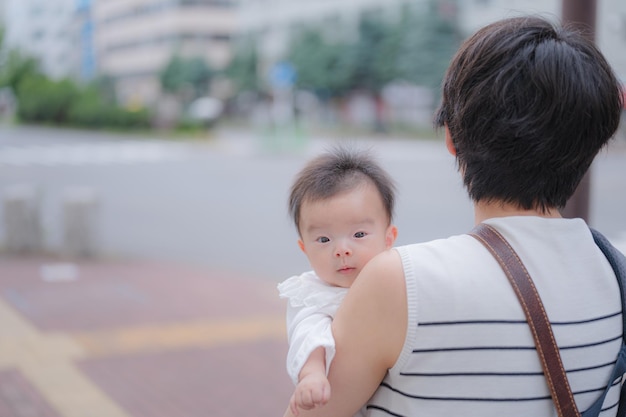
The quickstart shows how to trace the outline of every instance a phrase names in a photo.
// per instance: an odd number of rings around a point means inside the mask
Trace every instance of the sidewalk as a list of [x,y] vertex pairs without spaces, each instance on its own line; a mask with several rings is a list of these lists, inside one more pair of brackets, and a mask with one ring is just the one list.
[[278,297],[273,283],[216,271],[200,270],[177,265],[152,262],[124,262],[96,261],[67,265],[48,259],[18,258],[0,259],[0,417],[232,417],[246,415],[265,417],[282,415],[292,389],[284,367],[286,340],[284,328],[284,306]]

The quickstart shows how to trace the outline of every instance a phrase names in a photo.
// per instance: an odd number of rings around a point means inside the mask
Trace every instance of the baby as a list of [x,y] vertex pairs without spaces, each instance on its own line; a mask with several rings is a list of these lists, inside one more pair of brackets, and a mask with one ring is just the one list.
[[289,202],[289,210],[299,234],[298,246],[305,253],[313,270],[288,279],[278,285],[280,297],[288,299],[287,314],[287,325],[289,348],[287,359],[287,370],[296,387],[290,401],[290,407],[294,415],[298,415],[298,408],[306,410],[326,404],[330,397],[331,388],[327,376],[336,349],[331,329],[331,322],[341,301],[365,264],[377,254],[392,247],[397,237],[397,229],[392,223],[395,187],[389,175],[364,151],[355,151],[339,147],[310,161],[298,174],[292,187]]

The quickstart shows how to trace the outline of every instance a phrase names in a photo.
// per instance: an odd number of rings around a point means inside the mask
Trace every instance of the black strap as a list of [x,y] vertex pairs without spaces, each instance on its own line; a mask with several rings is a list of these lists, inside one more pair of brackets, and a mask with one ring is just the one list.
[[[601,233],[594,229],[590,229],[595,242],[608,260],[616,275],[620,290],[622,305],[622,312],[626,311],[626,257],[609,242]],[[626,342],[626,316],[623,316],[623,341]]]
[[[595,229],[591,229],[594,240],[609,262],[616,275],[620,290],[622,309],[623,329],[621,350],[618,356],[614,370],[608,382],[608,385],[603,394],[590,408],[583,413],[583,417],[595,417],[600,413],[603,402],[613,382],[620,378],[626,373],[626,256],[614,247],[608,240],[608,239]],[[626,417],[626,385],[621,379],[622,384],[618,408],[617,417]]]

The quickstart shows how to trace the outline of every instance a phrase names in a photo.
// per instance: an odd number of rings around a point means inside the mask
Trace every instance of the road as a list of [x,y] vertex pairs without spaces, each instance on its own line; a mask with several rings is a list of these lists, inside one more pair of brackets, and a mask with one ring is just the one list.
[[[32,184],[40,189],[47,247],[54,251],[60,247],[62,235],[62,212],[63,194],[69,187],[83,186],[95,189],[99,202],[97,230],[100,251],[103,256],[117,258],[139,258],[171,260],[249,274],[277,281],[308,267],[296,244],[297,237],[286,210],[288,190],[293,177],[307,159],[334,143],[330,139],[312,138],[297,145],[278,148],[262,137],[242,131],[222,130],[204,140],[174,141],[151,137],[44,128],[5,126],[0,128],[0,193],[15,184]],[[420,241],[466,232],[472,225],[471,205],[464,191],[452,157],[447,154],[441,140],[418,141],[394,138],[340,140],[372,149],[396,180],[398,188],[396,222],[399,228],[398,244]],[[626,145],[618,142],[599,155],[592,169],[591,224],[616,241],[626,237]],[[0,224],[0,239],[4,234],[4,225]]]

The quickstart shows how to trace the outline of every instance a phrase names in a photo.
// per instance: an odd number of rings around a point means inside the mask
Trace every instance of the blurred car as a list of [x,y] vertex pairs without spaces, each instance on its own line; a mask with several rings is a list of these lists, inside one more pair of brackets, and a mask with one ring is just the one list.
[[189,106],[187,113],[188,118],[193,121],[200,122],[206,125],[212,125],[221,115],[224,109],[224,105],[222,101],[216,98],[207,96],[208,97],[202,97],[195,100]]

